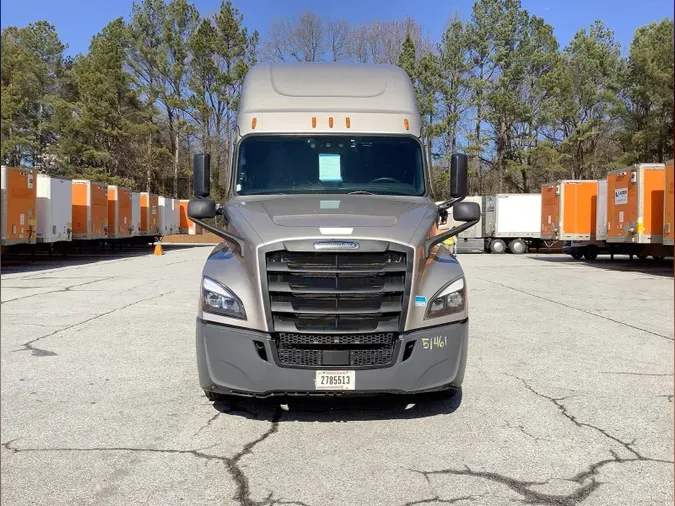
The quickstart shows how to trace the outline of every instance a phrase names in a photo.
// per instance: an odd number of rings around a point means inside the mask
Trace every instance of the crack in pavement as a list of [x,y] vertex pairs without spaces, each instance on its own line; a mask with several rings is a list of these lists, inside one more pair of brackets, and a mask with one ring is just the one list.
[[282,499],[274,499],[274,492],[271,492],[262,504],[266,506],[282,505],[309,506],[308,504],[300,501],[294,501]]
[[57,334],[74,328],[102,317],[125,309],[132,306],[151,300],[157,299],[166,295],[173,293],[175,291],[169,291],[133,302],[126,305],[97,315],[82,321],[63,328],[61,328],[50,333],[36,338],[22,344],[22,349],[14,350],[12,352],[32,351],[33,356],[54,356],[56,353],[33,346],[34,343]]
[[531,487],[538,485],[546,485],[551,481],[549,480],[542,482],[518,480],[507,476],[492,472],[473,471],[467,465],[464,469],[446,469],[431,471],[426,471],[410,470],[427,476],[432,475],[448,475],[467,476],[485,479],[494,482],[504,485],[522,497],[526,503],[562,506],[573,506],[578,504],[589,496],[600,484],[594,480],[589,483],[582,486],[567,496],[542,493],[531,489]]
[[512,429],[517,429],[525,435],[537,441],[545,441],[549,442],[552,440],[550,439],[536,436],[527,432],[522,424],[517,426],[511,425],[511,423],[507,420],[505,420],[506,426]]
[[263,501],[255,501],[250,497],[251,493],[248,478],[240,467],[240,461],[245,457],[251,454],[254,448],[272,435],[278,432],[279,424],[282,414],[280,406],[274,413],[270,427],[260,436],[246,444],[238,453],[231,457],[213,455],[203,452],[216,445],[194,450],[161,449],[147,448],[123,447],[61,448],[18,448],[11,445],[20,438],[17,438],[2,444],[5,449],[13,453],[28,452],[88,452],[92,451],[119,452],[157,453],[191,455],[209,461],[218,461],[224,464],[235,484],[236,491],[234,497],[241,506],[270,506],[274,504],[297,504],[301,506],[308,506],[296,501],[286,501],[273,499],[272,495]]
[[600,374],[624,375],[647,376],[662,377],[673,376],[673,373],[651,373],[629,372],[624,372],[616,371],[618,372],[608,371],[601,371]]
[[629,443],[622,440],[617,437],[610,434],[605,430],[601,428],[586,422],[581,422],[573,415],[569,413],[566,406],[560,402],[570,397],[555,398],[548,396],[539,392],[532,387],[523,379],[514,375],[506,374],[521,381],[525,387],[527,389],[534,394],[553,403],[558,409],[563,416],[564,416],[578,427],[584,427],[592,429],[600,433],[620,445],[629,452],[639,459],[646,459],[638,452],[633,447],[635,440]]
[[279,424],[283,411],[278,406],[273,415],[271,424],[267,431],[258,438],[246,444],[239,452],[226,462],[227,468],[237,487],[235,498],[241,506],[262,506],[270,503],[254,501],[250,496],[251,495],[248,478],[240,468],[239,463],[242,458],[250,454],[255,446],[262,442],[272,435],[278,432]]
[[484,278],[478,277],[476,278],[488,283],[496,285],[542,300],[570,309],[578,311],[588,315],[604,319],[620,325],[668,340],[673,341],[673,337],[668,336],[623,322],[604,315],[599,314],[577,307],[557,301],[523,290]]
[[600,487],[601,483],[595,479],[600,470],[607,465],[615,463],[619,464],[633,462],[653,462],[673,464],[673,462],[658,459],[640,458],[621,458],[611,449],[612,458],[604,459],[589,465],[587,469],[570,478],[563,480],[578,484],[580,486],[567,495],[542,493],[532,489],[533,486],[540,486],[549,484],[552,479],[541,482],[520,480],[494,472],[480,471],[473,471],[467,466],[463,469],[446,469],[429,471],[409,470],[421,474],[427,477],[431,475],[452,475],[476,477],[504,485],[522,497],[524,502],[530,504],[537,504],[549,506],[576,506],[581,503]]
[[206,423],[206,424],[201,427],[195,432],[193,436],[197,436],[203,429],[205,429],[211,425],[222,413],[218,412],[209,419]]
[[474,495],[464,496],[448,499],[443,499],[437,496],[430,498],[411,501],[403,504],[402,506],[413,506],[421,504],[437,503],[446,504],[454,504],[463,501],[471,500],[471,501],[485,496],[485,493],[480,495]]
[[87,281],[87,282],[76,284],[50,291],[37,293],[25,296],[11,299],[0,302],[0,304],[5,304],[11,302],[23,300],[33,297],[50,294],[65,292],[71,291],[74,288],[87,285],[109,280],[116,278],[121,276],[119,275]]
[[524,380],[516,376],[510,375],[521,381],[530,392],[553,403],[563,416],[579,427],[587,427],[599,432],[607,438],[619,444],[633,455],[629,458],[620,457],[613,449],[608,450],[612,457],[604,459],[589,465],[587,469],[565,480],[580,485],[568,495],[550,494],[536,491],[531,488],[538,485],[546,485],[550,483],[551,479],[541,482],[520,480],[498,473],[486,471],[475,471],[466,466],[462,469],[447,469],[428,471],[410,470],[424,475],[429,480],[430,475],[448,475],[469,476],[483,479],[504,485],[521,496],[526,503],[556,506],[576,506],[590,496],[602,484],[595,479],[602,468],[610,464],[621,464],[631,462],[642,462],[665,463],[671,465],[675,462],[645,457],[632,447],[635,441],[628,443],[610,434],[605,430],[588,423],[579,421],[575,416],[570,414],[561,401],[567,398],[555,398],[542,394],[534,389]]

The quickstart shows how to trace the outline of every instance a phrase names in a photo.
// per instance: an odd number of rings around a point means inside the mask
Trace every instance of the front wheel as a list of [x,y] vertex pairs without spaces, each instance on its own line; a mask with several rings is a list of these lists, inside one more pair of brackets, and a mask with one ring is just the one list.
[[502,254],[504,253],[506,249],[506,245],[504,241],[500,239],[495,239],[491,241],[490,246],[490,252],[494,254]]

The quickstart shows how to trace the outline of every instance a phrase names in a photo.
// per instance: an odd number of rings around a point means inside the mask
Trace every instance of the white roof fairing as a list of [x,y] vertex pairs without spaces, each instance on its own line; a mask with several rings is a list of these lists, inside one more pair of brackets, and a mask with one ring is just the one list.
[[[244,81],[237,120],[240,135],[251,133],[391,133],[421,135],[421,122],[413,86],[407,74],[395,65],[331,63],[297,63],[293,64],[260,64],[251,68]],[[312,117],[316,117],[316,127],[312,126]],[[329,118],[333,118],[333,128],[329,124]],[[405,120],[408,120],[409,129],[405,129]],[[255,117],[256,127],[251,126]],[[349,128],[345,118],[349,118]]]

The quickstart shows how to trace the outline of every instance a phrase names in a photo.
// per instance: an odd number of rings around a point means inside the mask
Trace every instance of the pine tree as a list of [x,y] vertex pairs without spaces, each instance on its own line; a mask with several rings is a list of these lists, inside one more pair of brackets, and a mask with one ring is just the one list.
[[59,140],[51,124],[54,102],[58,96],[60,80],[65,71],[63,52],[66,47],[59,39],[54,26],[44,21],[39,21],[23,28],[9,27],[2,31],[2,158],[12,165],[26,164],[41,169],[48,169],[51,163],[45,156],[51,147]]
[[618,93],[622,71],[622,62],[620,56],[620,45],[615,41],[613,32],[605,28],[602,22],[596,21],[587,32],[583,29],[577,32],[570,44],[563,50],[562,61],[557,77],[557,103],[555,113],[560,152],[565,158],[565,163],[568,168],[568,175],[571,179],[600,177],[604,175],[611,161],[619,156],[614,140],[617,127],[617,117]]
[[621,141],[625,154],[622,159],[624,164],[639,162],[663,162],[672,157],[672,147],[673,74],[673,20],[665,19],[659,23],[651,23],[638,29],[631,44],[627,68],[622,80],[622,115],[623,123]]

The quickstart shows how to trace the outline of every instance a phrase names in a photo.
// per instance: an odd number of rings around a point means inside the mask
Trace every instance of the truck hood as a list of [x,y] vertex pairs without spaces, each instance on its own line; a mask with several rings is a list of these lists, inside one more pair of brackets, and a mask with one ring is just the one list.
[[436,213],[436,205],[427,198],[372,195],[323,195],[299,195],[234,197],[227,202],[226,211],[234,227],[246,241],[257,241],[266,244],[282,240],[321,237],[356,237],[388,240],[408,244],[422,222],[426,217],[430,226]]

